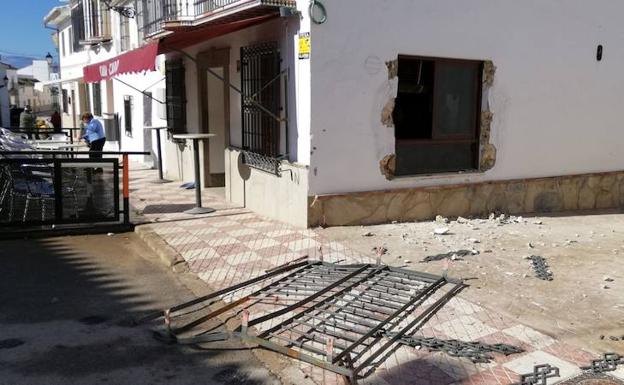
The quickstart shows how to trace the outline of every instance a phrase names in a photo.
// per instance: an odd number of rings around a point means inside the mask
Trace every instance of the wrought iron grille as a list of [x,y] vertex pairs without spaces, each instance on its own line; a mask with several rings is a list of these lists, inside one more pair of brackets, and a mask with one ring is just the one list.
[[137,0],[138,15],[140,24],[140,28],[144,35],[148,36],[159,32],[163,30],[163,23],[174,18],[178,12],[178,7],[175,0]]
[[241,48],[241,77],[242,93],[241,98],[242,120],[242,138],[243,150],[274,158],[278,157],[280,149],[280,122],[274,117],[280,115],[281,105],[280,80],[280,53],[276,41],[262,44]]
[[80,1],[76,6],[71,9],[71,17],[73,40],[72,38],[73,51],[80,51],[82,47],[79,42],[85,39],[85,15],[83,5]]
[[[276,268],[264,275],[174,307],[164,312],[166,330],[156,335],[166,341],[192,345],[231,338],[240,339],[346,376],[352,383],[371,374],[401,343],[400,339],[417,331],[440,309],[465,286],[461,281],[387,266],[366,264],[342,265],[313,261],[309,261]],[[213,332],[215,317],[231,310],[241,315],[241,327],[234,332]],[[211,303],[220,296],[227,296],[230,302],[218,309],[208,308],[206,304]],[[158,315],[146,316],[144,320],[155,319]]]
[[243,163],[249,166],[278,176],[281,175],[281,163],[279,159],[274,158],[266,156],[252,152],[247,151],[243,151]]

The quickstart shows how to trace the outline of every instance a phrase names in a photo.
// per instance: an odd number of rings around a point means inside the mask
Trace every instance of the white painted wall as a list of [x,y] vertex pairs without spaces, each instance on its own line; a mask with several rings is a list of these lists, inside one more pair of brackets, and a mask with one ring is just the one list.
[[[8,87],[4,86],[5,87],[0,88],[0,127],[10,127],[10,113],[9,104],[10,104],[8,91]],[[4,82],[3,81],[4,77],[7,76],[7,69],[8,67],[0,63],[0,81]]]
[[[230,48],[230,65],[229,69],[230,81],[235,87],[240,87],[240,73],[237,69],[237,63],[240,59],[240,47],[268,41],[279,41],[282,59],[282,68],[289,68],[290,77],[289,94],[289,144],[282,140],[282,152],[288,151],[291,161],[304,164],[309,160],[309,120],[300,119],[297,110],[301,102],[304,107],[309,100],[299,101],[295,85],[302,87],[309,87],[309,74],[305,75],[306,67],[300,68],[296,58],[296,49],[299,20],[295,18],[280,18],[262,24],[206,41],[185,49],[188,54],[195,57],[201,52],[214,48]],[[181,179],[188,181],[193,180],[193,170],[192,155],[189,146],[180,146],[168,143],[164,157],[166,164],[166,177],[172,179]],[[192,133],[199,132],[200,116],[197,98],[198,92],[197,69],[195,63],[188,58],[184,58],[186,79],[187,111],[187,130]],[[230,91],[230,145],[236,147],[242,146],[241,123],[241,99],[240,94],[234,91]],[[210,156],[218,156],[224,159],[225,154],[212,151]],[[220,162],[217,171],[225,164]],[[177,54],[169,54],[171,58]],[[213,78],[207,81],[213,82]]]
[[[621,149],[624,144],[624,117],[623,112],[624,76],[620,73],[624,63],[624,29],[621,22],[624,4],[616,0],[585,1],[581,0],[527,0],[523,1],[477,0],[470,1],[452,0],[342,0],[325,2],[329,17],[325,24],[312,26],[312,72],[311,117],[313,154],[311,158],[310,194],[349,192],[594,172],[624,169]],[[483,60],[492,60],[497,68],[495,80],[487,101],[494,116],[492,140],[498,151],[496,166],[486,173],[403,178],[387,181],[379,172],[379,160],[395,151],[393,129],[382,126],[380,119],[382,108],[393,93],[384,62],[395,59],[398,54],[403,54]],[[596,46],[604,44],[604,60],[596,62]]]

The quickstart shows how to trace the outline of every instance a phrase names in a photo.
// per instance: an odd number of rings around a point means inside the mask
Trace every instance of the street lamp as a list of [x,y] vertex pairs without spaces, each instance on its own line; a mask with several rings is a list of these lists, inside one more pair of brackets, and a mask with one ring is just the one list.
[[45,58],[47,62],[47,64],[51,66],[53,62],[53,56],[48,52],[46,56],[45,57]]

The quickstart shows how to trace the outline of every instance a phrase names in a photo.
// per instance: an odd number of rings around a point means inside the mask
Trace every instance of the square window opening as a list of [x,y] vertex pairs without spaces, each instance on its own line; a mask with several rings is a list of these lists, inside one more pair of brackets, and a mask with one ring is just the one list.
[[396,144],[396,166],[395,175],[400,176],[449,172],[469,171],[478,169],[479,125],[481,98],[481,80],[483,63],[478,61],[399,56],[398,63],[398,92],[393,113]]

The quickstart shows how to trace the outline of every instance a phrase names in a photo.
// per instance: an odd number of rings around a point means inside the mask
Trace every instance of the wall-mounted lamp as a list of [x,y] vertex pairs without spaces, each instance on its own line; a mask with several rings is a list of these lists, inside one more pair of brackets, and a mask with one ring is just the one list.
[[0,89],[8,86],[8,82],[9,80],[7,76],[5,75],[3,79],[2,80],[2,84],[0,84]]
[[53,61],[53,56],[48,52],[46,56],[45,57],[46,60],[48,65],[52,65]]

